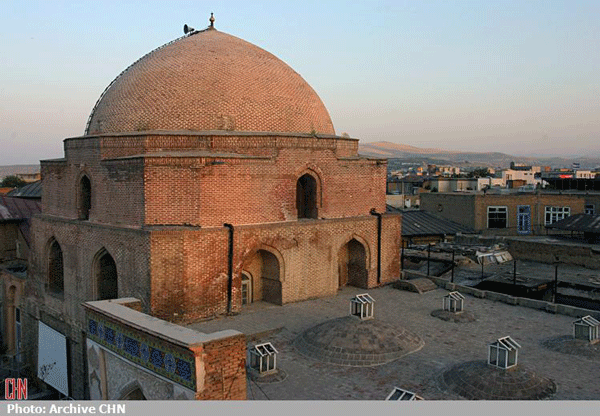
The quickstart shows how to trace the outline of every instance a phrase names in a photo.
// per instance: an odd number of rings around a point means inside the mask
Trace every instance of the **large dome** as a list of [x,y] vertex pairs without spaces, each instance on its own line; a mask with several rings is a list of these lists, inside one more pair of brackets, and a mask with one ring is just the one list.
[[130,66],[113,81],[99,99],[90,116],[85,134],[121,133],[137,131],[160,130],[176,131],[185,130],[198,131],[217,130],[267,132],[336,134],[327,110],[316,93],[304,79],[280,59],[260,48],[240,39],[213,29],[191,33],[151,52]]

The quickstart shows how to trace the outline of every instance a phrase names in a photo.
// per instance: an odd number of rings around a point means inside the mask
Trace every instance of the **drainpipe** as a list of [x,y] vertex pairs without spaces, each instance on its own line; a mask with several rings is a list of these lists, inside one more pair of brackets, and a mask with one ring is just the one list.
[[232,224],[226,223],[222,225],[229,229],[228,248],[228,277],[227,300],[227,314],[231,314],[232,304],[232,296],[233,274],[233,246],[234,228]]
[[369,214],[377,216],[377,230],[378,234],[377,247],[377,284],[379,285],[381,282],[381,245],[382,223],[382,213],[377,213],[375,208],[372,208]]

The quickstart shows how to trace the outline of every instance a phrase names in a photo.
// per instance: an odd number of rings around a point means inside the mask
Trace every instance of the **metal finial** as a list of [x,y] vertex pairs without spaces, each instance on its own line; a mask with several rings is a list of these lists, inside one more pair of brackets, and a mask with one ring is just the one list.
[[214,24],[215,20],[214,15],[211,11],[211,16],[209,20],[210,22],[210,28],[214,28]]

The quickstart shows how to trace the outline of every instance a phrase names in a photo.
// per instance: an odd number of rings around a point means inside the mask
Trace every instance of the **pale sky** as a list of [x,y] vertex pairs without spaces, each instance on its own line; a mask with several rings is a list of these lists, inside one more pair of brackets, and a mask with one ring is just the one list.
[[308,81],[326,104],[338,135],[345,132],[365,143],[384,140],[421,147],[433,147],[451,150],[497,151],[518,155],[600,155],[600,1],[344,1],[92,1],[1,1],[0,8],[0,165],[37,163],[41,159],[63,157],[63,138],[81,136],[90,112],[103,90],[122,70],[149,51],[182,35],[184,23],[198,29],[206,28],[211,11],[216,14],[215,28],[253,43],[281,58]]

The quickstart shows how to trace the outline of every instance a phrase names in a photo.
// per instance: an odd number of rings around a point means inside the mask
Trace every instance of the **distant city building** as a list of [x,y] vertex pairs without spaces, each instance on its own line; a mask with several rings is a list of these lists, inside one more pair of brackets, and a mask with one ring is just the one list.
[[421,202],[420,209],[461,224],[483,234],[504,235],[537,235],[546,233],[546,226],[571,215],[584,213],[585,201],[583,197],[572,195],[517,193],[495,194],[485,193],[428,193],[421,195]]
[[17,173],[14,175],[26,182],[33,182],[37,181],[41,179],[41,175],[38,171],[37,173]]

